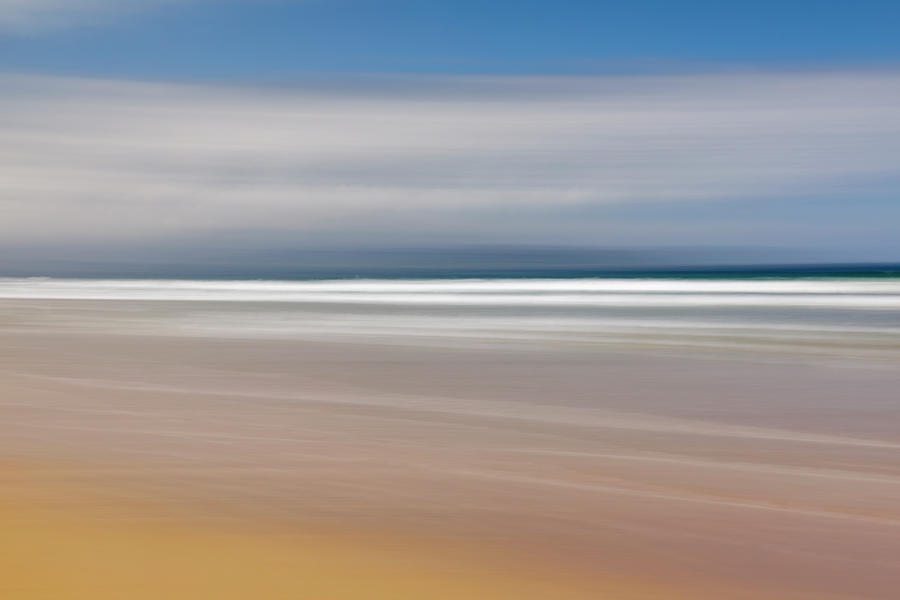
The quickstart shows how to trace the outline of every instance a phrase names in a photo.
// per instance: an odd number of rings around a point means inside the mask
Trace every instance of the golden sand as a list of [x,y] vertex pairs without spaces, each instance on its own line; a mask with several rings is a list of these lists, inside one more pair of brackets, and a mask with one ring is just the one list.
[[[629,600],[659,598],[660,591],[644,585],[614,581],[589,583],[543,573],[537,565],[509,565],[470,549],[369,536],[261,532],[231,525],[214,526],[197,522],[179,522],[173,518],[131,519],[122,516],[129,512],[102,499],[42,481],[37,490],[32,480],[4,469],[4,500],[0,509],[0,597],[10,600],[235,599],[241,598],[338,600],[467,599],[615,599]],[[43,497],[45,501],[30,502],[27,498]],[[667,592],[666,598],[680,598]]]

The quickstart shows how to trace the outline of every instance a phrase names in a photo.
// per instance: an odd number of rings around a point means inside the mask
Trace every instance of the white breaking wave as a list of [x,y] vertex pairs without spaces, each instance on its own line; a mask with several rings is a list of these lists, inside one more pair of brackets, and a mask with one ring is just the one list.
[[784,280],[710,280],[656,279],[390,280],[275,281],[145,280],[108,280],[29,278],[0,278],[0,298],[48,299],[280,302],[296,303],[499,306],[616,307],[793,307],[855,309],[900,309],[900,280],[858,279]]
[[0,325],[16,329],[124,332],[165,335],[265,339],[375,339],[404,344],[446,344],[498,342],[565,343],[720,349],[738,348],[813,353],[817,355],[900,357],[900,280],[842,278],[758,280],[606,279],[329,280],[314,281],[127,280],[28,278],[0,278]]

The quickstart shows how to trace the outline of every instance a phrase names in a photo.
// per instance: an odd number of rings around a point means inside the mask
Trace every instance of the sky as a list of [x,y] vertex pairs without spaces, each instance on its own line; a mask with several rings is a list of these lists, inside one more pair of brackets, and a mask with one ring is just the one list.
[[635,0],[630,2],[501,0],[0,0],[0,266],[61,253],[86,256],[226,253],[301,248],[397,247],[574,246],[620,249],[742,249],[774,261],[900,261],[900,2]]

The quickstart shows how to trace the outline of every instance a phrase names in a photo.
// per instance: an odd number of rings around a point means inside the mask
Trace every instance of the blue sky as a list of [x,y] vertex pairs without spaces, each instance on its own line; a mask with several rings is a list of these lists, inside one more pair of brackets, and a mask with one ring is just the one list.
[[[38,13],[0,34],[0,67],[10,70],[150,77],[257,78],[328,72],[593,73],[709,68],[764,68],[847,65],[876,66],[900,62],[900,3],[893,0],[800,0],[717,1],[713,0],[631,0],[627,2],[519,0],[253,0],[133,1],[134,9],[122,13],[116,2],[73,0],[69,4],[87,6],[56,18]],[[13,3],[67,3],[60,0],[7,0]]]
[[593,2],[376,0],[0,0],[0,246],[20,248],[188,245],[261,247],[391,245],[568,244],[625,248],[697,246],[783,249],[782,259],[900,260],[900,40],[900,2],[721,2],[643,0],[624,3]]

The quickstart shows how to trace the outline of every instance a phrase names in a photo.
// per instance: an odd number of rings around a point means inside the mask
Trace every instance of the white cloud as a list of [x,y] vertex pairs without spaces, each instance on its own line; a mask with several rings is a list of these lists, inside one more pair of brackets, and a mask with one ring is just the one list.
[[584,236],[592,224],[602,229],[603,206],[864,194],[900,174],[900,104],[900,75],[893,73],[702,75],[576,78],[554,77],[437,78],[357,81],[343,85],[273,89],[11,76],[0,78],[5,93],[0,99],[0,236],[8,242],[106,240],[202,234],[233,229],[303,233],[378,230],[388,234],[414,230],[450,233],[467,230],[516,236],[516,231],[545,231],[545,238],[567,241],[567,222]]

